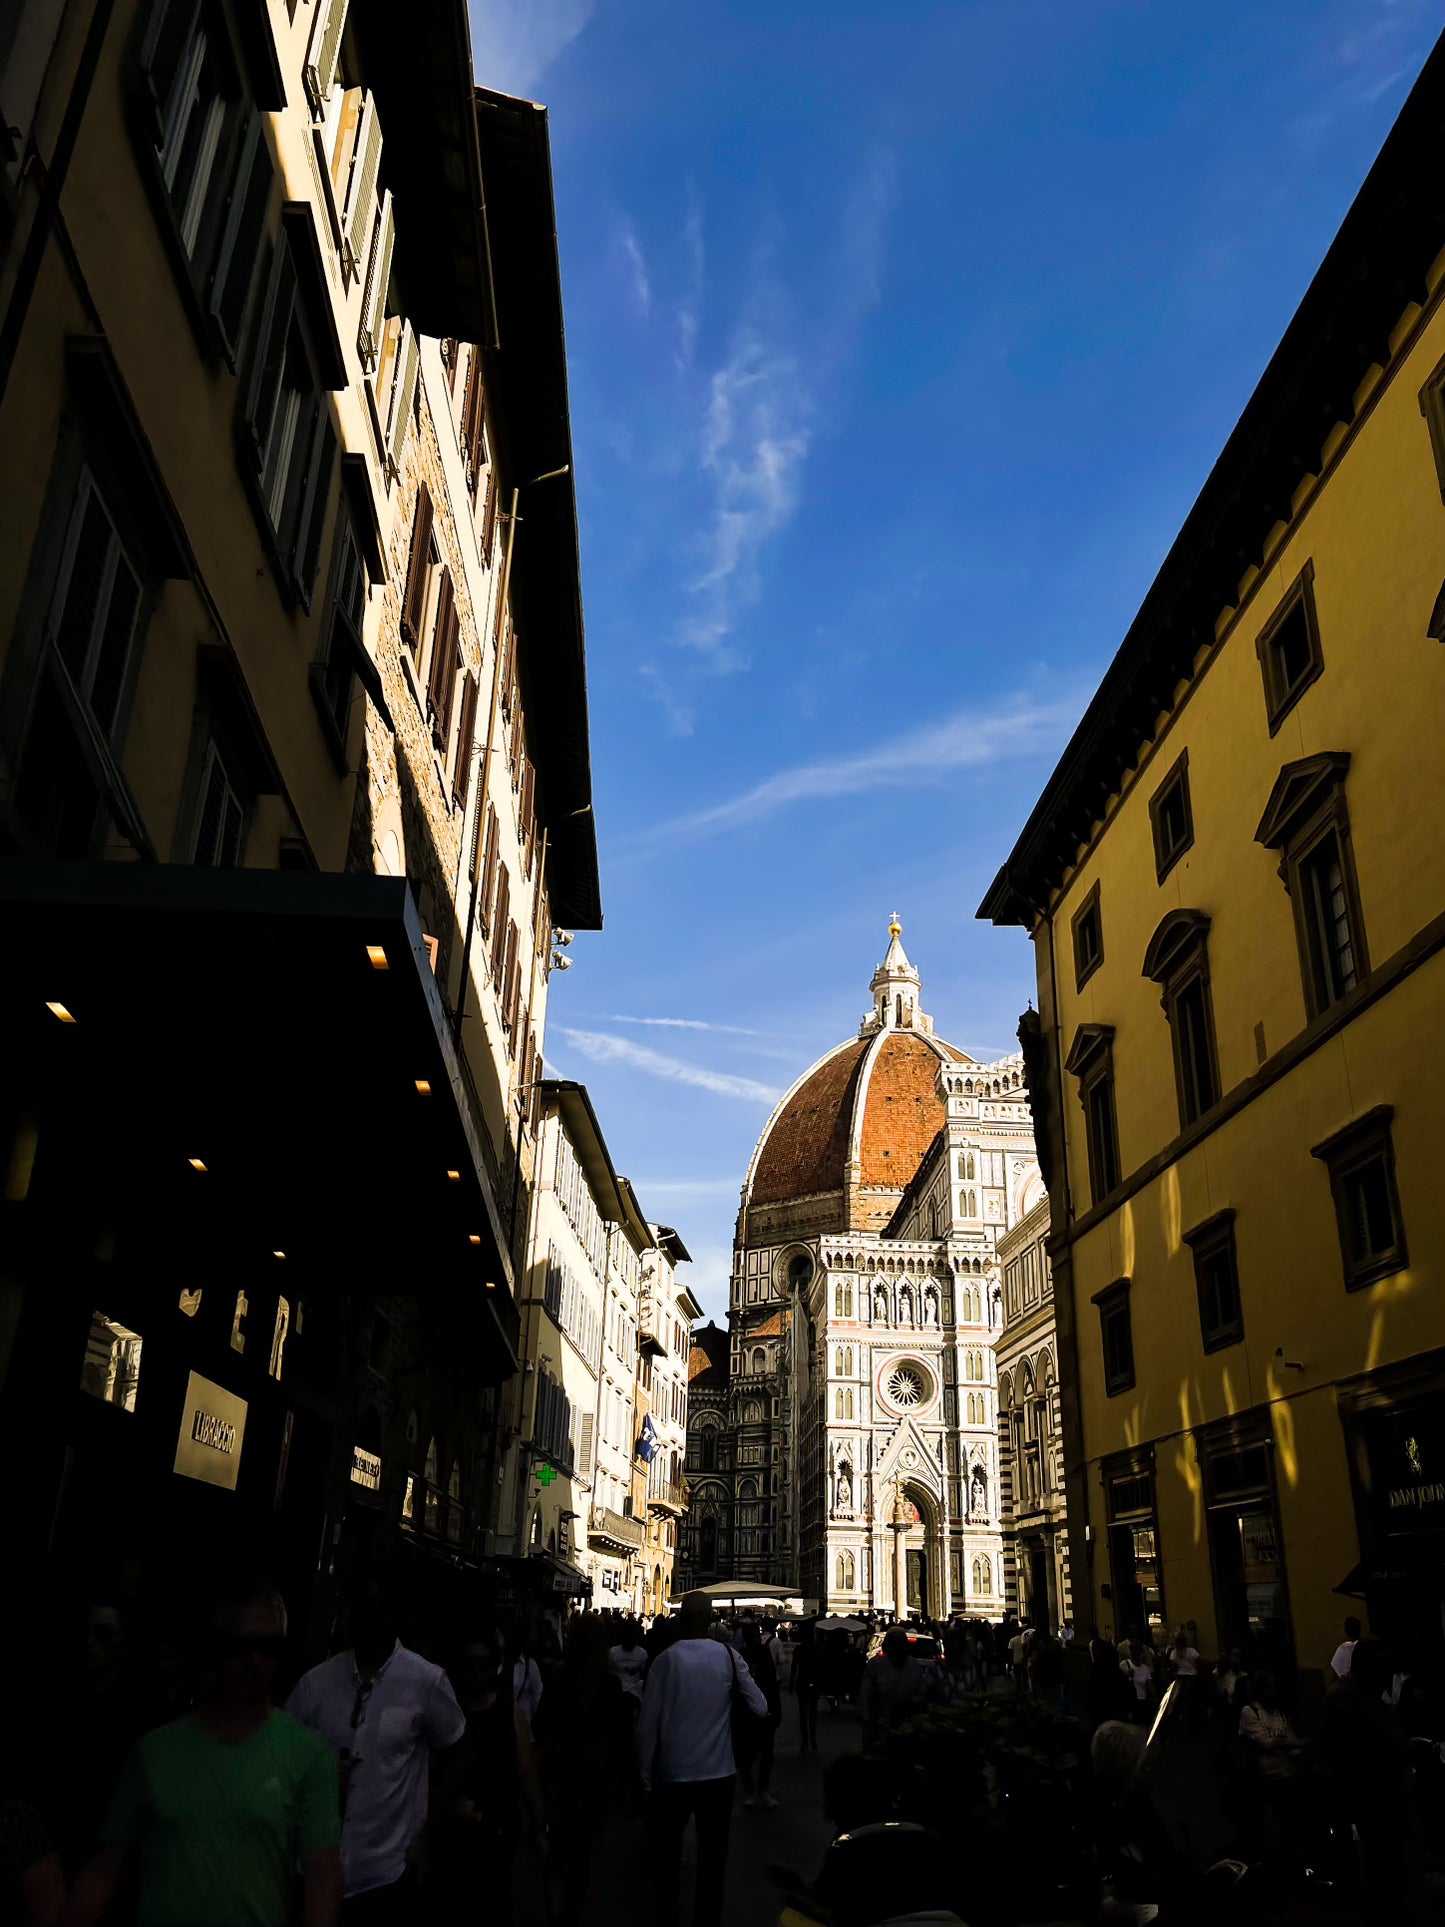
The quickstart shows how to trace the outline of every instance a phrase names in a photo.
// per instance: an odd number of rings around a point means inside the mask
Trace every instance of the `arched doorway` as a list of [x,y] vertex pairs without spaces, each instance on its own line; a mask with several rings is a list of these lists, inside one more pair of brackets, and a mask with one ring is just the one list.
[[904,1616],[910,1613],[939,1618],[946,1617],[948,1577],[940,1507],[934,1496],[916,1482],[901,1479],[895,1487],[889,1518],[893,1569],[891,1589],[897,1610]]

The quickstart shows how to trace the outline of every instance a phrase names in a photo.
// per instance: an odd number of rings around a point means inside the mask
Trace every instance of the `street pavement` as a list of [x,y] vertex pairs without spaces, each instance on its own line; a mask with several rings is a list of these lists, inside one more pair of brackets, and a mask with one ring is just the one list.
[[[819,1753],[801,1754],[796,1700],[784,1694],[782,1723],[777,1738],[772,1793],[779,1803],[775,1810],[745,1809],[741,1789],[737,1796],[729,1853],[723,1927],[773,1927],[783,1906],[781,1896],[767,1869],[774,1864],[793,1868],[811,1880],[834,1833],[821,1807],[822,1772],[831,1759],[860,1747],[860,1729],[856,1709],[845,1706],[834,1712],[826,1699],[818,1713]],[[643,1826],[638,1816],[630,1813],[616,1819],[599,1845],[585,1927],[641,1927],[648,1917],[650,1875]],[[691,1826],[684,1847],[680,1927],[690,1927],[695,1864]],[[524,1905],[518,1904],[518,1921],[529,1919]]]

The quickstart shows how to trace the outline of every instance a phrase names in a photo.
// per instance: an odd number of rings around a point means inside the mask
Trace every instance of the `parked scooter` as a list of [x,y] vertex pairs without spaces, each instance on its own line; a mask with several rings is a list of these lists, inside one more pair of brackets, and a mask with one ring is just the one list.
[[959,1871],[956,1857],[951,1863],[939,1836],[913,1823],[889,1821],[861,1827],[837,1837],[828,1849],[818,1877],[809,1891],[789,1892],[778,1927],[966,1927],[948,1904]]

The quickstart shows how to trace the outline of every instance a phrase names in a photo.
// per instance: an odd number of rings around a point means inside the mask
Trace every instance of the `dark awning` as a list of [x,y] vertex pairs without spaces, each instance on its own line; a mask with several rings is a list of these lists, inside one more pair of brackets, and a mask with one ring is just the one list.
[[258,1264],[283,1251],[293,1288],[423,1295],[455,1305],[476,1337],[479,1383],[514,1370],[518,1327],[508,1255],[514,1188],[495,1178],[492,1152],[453,1042],[414,903],[404,879],[141,865],[0,863],[0,1159],[9,1160],[11,1127],[35,1148],[0,1203],[0,1244],[28,1236],[95,1245],[111,1237],[141,1261],[149,1240],[191,1241],[199,1273],[222,1240],[230,1263],[253,1247]]

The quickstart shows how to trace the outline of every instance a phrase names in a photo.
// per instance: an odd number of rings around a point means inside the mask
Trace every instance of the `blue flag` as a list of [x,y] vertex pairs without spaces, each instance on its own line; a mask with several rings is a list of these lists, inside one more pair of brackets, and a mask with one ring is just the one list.
[[650,1463],[659,1449],[659,1439],[650,1413],[645,1416],[637,1448],[637,1455],[646,1463]]

